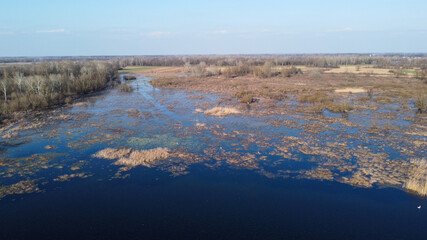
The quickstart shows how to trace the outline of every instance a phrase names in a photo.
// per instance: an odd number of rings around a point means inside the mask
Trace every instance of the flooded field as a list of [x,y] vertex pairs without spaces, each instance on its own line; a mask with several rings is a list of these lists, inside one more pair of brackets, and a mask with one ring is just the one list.
[[70,106],[40,114],[32,121],[23,121],[3,128],[0,145],[0,239],[88,239],[287,239],[424,239],[427,234],[427,130],[425,115],[416,115],[412,109],[396,113],[392,103],[382,105],[374,110],[368,106],[352,112],[336,113],[325,110],[321,113],[298,111],[301,106],[296,97],[278,100],[273,107],[257,103],[253,105],[239,103],[224,96],[187,90],[153,88],[149,82],[150,78],[140,76],[134,81],[127,81],[133,92],[123,92],[113,89]]

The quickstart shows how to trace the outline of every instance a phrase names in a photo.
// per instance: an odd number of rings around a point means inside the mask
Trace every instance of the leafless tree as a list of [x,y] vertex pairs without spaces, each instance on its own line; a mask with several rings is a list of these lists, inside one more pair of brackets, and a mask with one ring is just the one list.
[[14,81],[15,81],[19,89],[20,94],[22,95],[22,86],[24,79],[24,74],[20,72],[16,72],[14,77]]

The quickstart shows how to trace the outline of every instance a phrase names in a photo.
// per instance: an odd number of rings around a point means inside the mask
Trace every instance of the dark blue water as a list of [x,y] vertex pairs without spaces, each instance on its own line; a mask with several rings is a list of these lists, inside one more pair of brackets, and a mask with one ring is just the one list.
[[[41,191],[24,194],[9,194],[0,199],[0,239],[425,239],[427,235],[427,202],[425,198],[406,193],[402,187],[376,184],[372,188],[356,187],[342,181],[341,175],[335,176],[333,181],[308,179],[305,171],[330,166],[324,163],[332,158],[326,155],[308,154],[298,150],[300,145],[290,141],[282,145],[284,136],[299,137],[303,140],[316,139],[309,143],[323,146],[344,136],[348,129],[337,123],[330,124],[333,128],[313,136],[298,127],[269,125],[270,117],[232,116],[221,118],[195,113],[195,109],[215,106],[220,96],[206,95],[201,100],[189,98],[193,92],[152,88],[146,79],[140,78],[130,84],[136,89],[133,93],[121,93],[113,90],[89,99],[90,104],[61,109],[61,113],[75,116],[70,120],[55,120],[40,128],[21,131],[18,137],[2,142],[4,150],[0,159],[10,161],[0,166],[0,185],[8,186],[23,180],[33,180]],[[123,173],[120,178],[114,177],[120,166],[112,165],[113,161],[95,158],[90,155],[107,147],[128,147],[138,150],[166,147],[174,151],[180,150],[206,157],[201,163],[192,163],[182,160],[167,162],[151,168],[137,167]],[[378,143],[393,140],[381,139],[345,139],[346,144],[351,150],[363,143],[374,152],[386,152],[391,160],[407,157],[393,147],[381,148]],[[256,156],[256,165],[243,166],[229,162],[231,153],[244,155],[250,153]],[[83,172],[87,178],[73,178],[68,181],[54,181],[58,176]],[[278,145],[288,147],[293,156],[274,154]],[[175,165],[185,166],[186,171],[175,175],[168,168]],[[132,117],[127,110],[138,110],[141,117]],[[353,155],[347,161],[362,168]],[[291,116],[272,116],[276,119],[295,119]],[[330,168],[334,172],[347,176],[352,175]],[[54,149],[45,149],[45,145],[54,145]],[[419,149],[418,157],[423,157],[423,149]],[[24,142],[13,147],[6,144]],[[207,126],[198,129],[199,123]],[[300,120],[304,124],[314,122]],[[358,126],[351,129],[357,133]],[[209,150],[215,154],[204,154]]]
[[354,189],[346,185],[341,184],[300,180],[273,180],[245,171],[212,171],[208,169],[200,169],[188,175],[177,178],[171,178],[166,174],[150,169],[135,169],[130,178],[119,182],[89,180],[80,180],[63,184],[42,194],[30,194],[13,201],[9,199],[2,200],[0,211],[1,239],[247,239],[424,239],[427,233],[426,224],[426,211],[414,208],[421,202],[395,189]]

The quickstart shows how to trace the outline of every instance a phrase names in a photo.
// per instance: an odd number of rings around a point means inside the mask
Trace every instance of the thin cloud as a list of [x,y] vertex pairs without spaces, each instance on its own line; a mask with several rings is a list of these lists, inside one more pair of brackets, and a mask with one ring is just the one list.
[[39,30],[35,32],[39,33],[65,33],[66,31],[66,30],[62,28],[63,29],[59,29],[43,30]]
[[0,32],[0,35],[12,35],[15,33],[11,32]]
[[326,30],[325,32],[329,33],[340,32],[346,32],[353,31],[353,29],[349,27],[344,27],[346,28],[338,29],[334,29]]
[[232,32],[228,30],[216,30],[218,31],[214,31],[207,33],[209,34],[216,35],[220,35],[231,34]]
[[166,37],[171,35],[173,34],[169,32],[155,31],[153,32],[144,32],[140,33],[141,36],[148,37],[156,38],[161,37]]

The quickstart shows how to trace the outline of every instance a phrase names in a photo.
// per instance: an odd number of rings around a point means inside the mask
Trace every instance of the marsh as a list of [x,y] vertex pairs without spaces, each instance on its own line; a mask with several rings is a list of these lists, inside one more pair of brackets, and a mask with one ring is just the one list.
[[120,239],[136,237],[179,239],[200,238],[204,239],[317,238],[340,239],[383,238],[392,239],[422,239],[426,236],[427,206],[425,187],[427,174],[425,119],[411,111],[391,117],[390,105],[375,105],[379,108],[374,113],[369,109],[351,111],[344,116],[327,110],[322,114],[298,110],[302,106],[297,96],[276,100],[274,108],[267,112],[266,102],[252,103],[254,107],[223,94],[173,88],[155,88],[150,83],[151,78],[138,75],[121,74],[121,80],[137,78],[127,83],[134,91],[107,90],[100,94],[81,99],[82,103],[65,106],[59,109],[46,111],[39,122],[23,120],[4,129],[1,143],[0,180],[0,238],[5,239],[53,238],[68,239],[89,238]]

